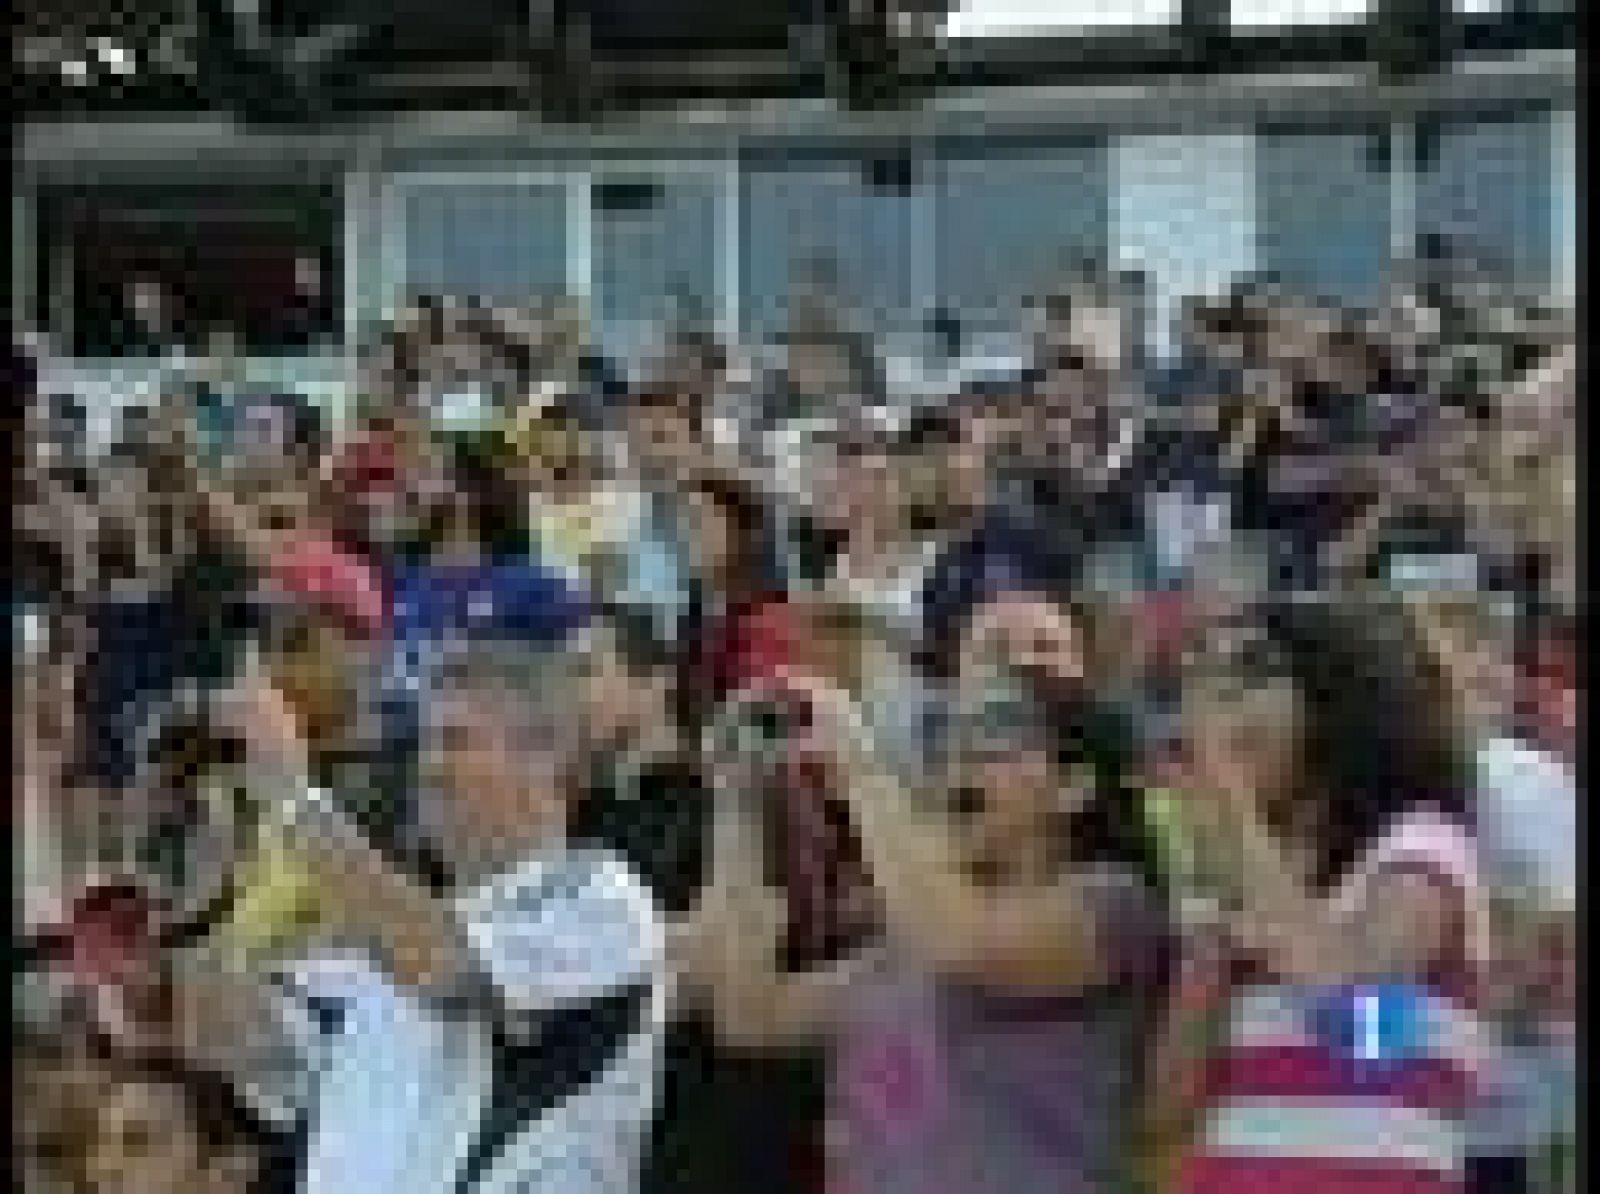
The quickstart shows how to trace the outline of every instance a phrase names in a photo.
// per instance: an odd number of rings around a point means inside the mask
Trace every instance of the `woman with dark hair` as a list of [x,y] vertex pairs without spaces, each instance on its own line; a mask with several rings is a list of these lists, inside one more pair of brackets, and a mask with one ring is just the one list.
[[1184,716],[1190,773],[1184,810],[1203,886],[1213,893],[1235,964],[1215,977],[1214,992],[1229,1032],[1206,1060],[1196,1135],[1178,1169],[1174,1188],[1186,1194],[1265,1189],[1314,1193],[1447,1191],[1465,1188],[1465,1129],[1485,1059],[1473,1000],[1488,933],[1469,809],[1472,781],[1444,671],[1399,603],[1377,599],[1355,603],[1286,598],[1217,619],[1187,666]]
[[689,645],[682,693],[690,725],[698,725],[704,714],[729,694],[756,680],[774,676],[778,669],[794,661],[802,637],[796,610],[778,582],[769,511],[756,489],[728,475],[706,474],[688,483],[683,498],[688,529],[688,554],[692,571],[689,628],[682,640]]
[[1048,707],[1015,674],[995,677],[962,705],[947,735],[953,748],[926,785],[908,784],[889,767],[846,697],[825,683],[804,684],[818,739],[840,767],[839,789],[859,838],[882,930],[880,942],[811,972],[782,973],[774,963],[784,901],[766,885],[759,863],[759,814],[737,763],[724,778],[710,889],[702,905],[701,945],[723,1031],[736,1040],[769,1048],[820,1037],[834,1043],[829,1187],[851,1191],[982,1192],[1109,1191],[1121,1188],[1134,1085],[1164,955],[1165,925],[1132,799],[1132,758],[1085,705]]

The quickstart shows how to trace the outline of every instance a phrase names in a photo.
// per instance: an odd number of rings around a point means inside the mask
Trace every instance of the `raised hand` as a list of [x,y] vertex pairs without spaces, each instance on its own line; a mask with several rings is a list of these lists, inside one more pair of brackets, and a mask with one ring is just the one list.
[[1011,666],[1063,683],[1079,683],[1086,677],[1082,635],[1068,614],[1052,601],[1033,594],[1006,593],[993,599],[976,614],[968,638],[968,660],[998,659]]
[[769,973],[774,966],[781,937],[788,920],[787,905],[781,894],[759,881],[739,884],[737,891],[727,884],[714,884],[673,934],[678,972],[690,980],[713,986]]
[[282,778],[309,779],[309,764],[305,733],[299,716],[283,692],[271,679],[259,659],[252,659],[235,685],[216,698],[215,707],[222,725],[248,744],[256,760],[269,766]]

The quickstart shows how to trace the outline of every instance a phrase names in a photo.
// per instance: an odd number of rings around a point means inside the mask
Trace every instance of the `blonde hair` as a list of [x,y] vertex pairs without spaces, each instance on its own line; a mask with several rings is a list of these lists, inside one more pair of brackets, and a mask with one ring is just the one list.
[[595,447],[571,420],[553,411],[547,406],[531,405],[520,410],[513,415],[506,433],[507,444],[516,460],[550,470],[572,471],[594,464],[598,456]]
[[1425,593],[1404,595],[1401,599],[1434,669],[1445,679],[1454,699],[1457,715],[1464,723],[1470,719],[1474,694],[1487,678],[1482,672],[1495,658],[1508,663],[1513,649],[1514,612],[1507,601],[1483,593]]

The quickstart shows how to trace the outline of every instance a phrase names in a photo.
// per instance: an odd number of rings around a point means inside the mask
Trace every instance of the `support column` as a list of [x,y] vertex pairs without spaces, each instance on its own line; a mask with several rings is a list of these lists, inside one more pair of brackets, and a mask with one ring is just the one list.
[[1149,280],[1147,336],[1153,358],[1170,358],[1175,349],[1174,320],[1185,297],[1220,293],[1238,276],[1257,269],[1256,137],[1253,130],[1204,134],[1170,134],[1122,137],[1111,145],[1111,243],[1120,268],[1145,270]]
[[1418,243],[1418,139],[1416,122],[1410,119],[1394,119],[1389,129],[1390,268],[1407,263],[1415,257]]
[[592,171],[586,169],[573,173],[567,185],[568,223],[567,260],[567,283],[569,295],[582,301],[592,318],[595,314],[593,307],[593,192]]
[[1552,114],[1550,129],[1552,140],[1553,210],[1551,222],[1553,275],[1553,290],[1556,296],[1568,302],[1576,302],[1578,294],[1578,242],[1581,234],[1578,219],[1578,178],[1576,113],[1571,108]]

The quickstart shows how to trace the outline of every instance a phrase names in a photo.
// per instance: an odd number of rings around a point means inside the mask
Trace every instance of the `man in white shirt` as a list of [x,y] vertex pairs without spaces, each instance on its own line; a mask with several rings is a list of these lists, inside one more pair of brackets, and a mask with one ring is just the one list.
[[1477,750],[1480,832],[1500,882],[1539,900],[1553,911],[1575,912],[1577,903],[1577,853],[1579,840],[1576,779],[1560,757],[1525,739],[1504,734],[1484,740]]
[[[420,802],[427,843],[446,882],[443,891],[398,871],[312,793],[286,832],[295,865],[314,878],[318,942],[269,968],[259,963],[179,986],[193,1051],[240,1074],[261,1113],[307,1133],[298,1190],[316,1194],[632,1194],[654,1102],[667,990],[662,926],[645,887],[617,856],[564,845],[568,798],[583,727],[575,718],[576,653],[511,643],[452,644],[432,666],[423,742],[435,783]],[[235,917],[233,940],[260,944],[259,930]],[[292,727],[277,738],[289,750]]]
[[1575,957],[1577,893],[1577,781],[1565,762],[1518,731],[1514,705],[1510,614],[1482,595],[1431,595],[1413,598],[1461,702],[1474,752],[1479,850],[1496,898],[1498,920],[1495,1000],[1501,1062],[1491,1096],[1477,1110],[1473,1145],[1481,1163],[1502,1173],[1527,1170],[1555,1139],[1573,1130],[1575,1107],[1575,1025],[1561,984],[1546,990],[1550,947]]
[[1577,906],[1577,780],[1564,760],[1541,747],[1525,729],[1517,710],[1514,653],[1515,613],[1506,603],[1486,594],[1417,593],[1413,602],[1458,696],[1474,753],[1479,846],[1497,889],[1537,903],[1548,912],[1572,912]]

